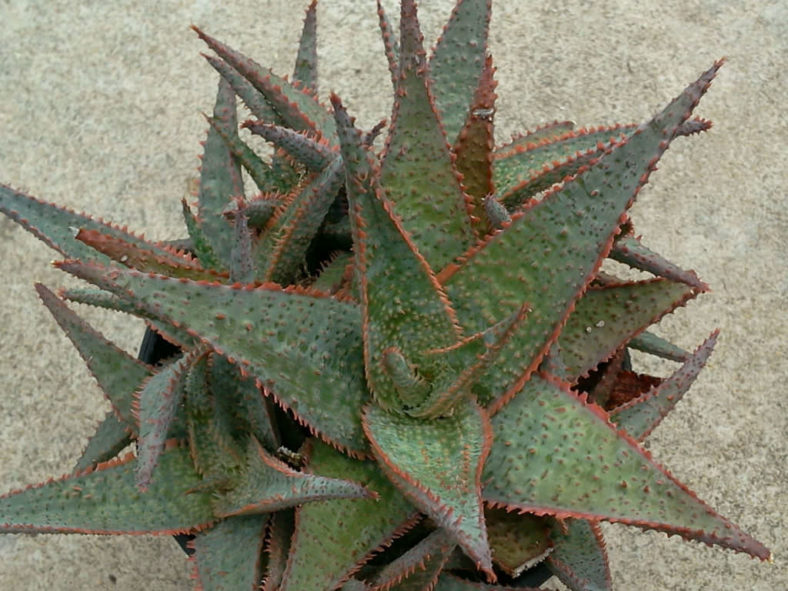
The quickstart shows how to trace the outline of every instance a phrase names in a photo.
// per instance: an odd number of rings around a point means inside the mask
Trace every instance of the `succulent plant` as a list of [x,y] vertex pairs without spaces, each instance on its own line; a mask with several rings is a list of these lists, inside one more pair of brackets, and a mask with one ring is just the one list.
[[[495,71],[486,46],[491,0],[459,0],[429,60],[423,46],[414,0],[402,0],[399,35],[378,3],[382,35],[394,85],[394,109],[382,149],[375,143],[384,123],[362,134],[336,95],[327,108],[317,99],[316,2],[308,8],[292,80],[278,76],[195,28],[214,53],[206,58],[221,76],[205,145],[196,208],[182,204],[189,238],[156,244],[122,228],[0,186],[0,210],[66,257],[55,266],[94,285],[55,293],[37,284],[38,295],[80,352],[112,406],[70,475],[0,497],[0,532],[190,534],[196,580],[206,589],[325,590],[456,590],[521,588],[525,569],[541,562],[574,591],[612,588],[599,521],[621,522],[770,559],[769,550],[714,511],[650,457],[640,444],[687,391],[714,347],[716,331],[692,354],[648,331],[658,320],[708,288],[696,275],[669,262],[636,239],[627,211],[672,140],[708,129],[710,122],[690,116],[723,62],[717,62],[652,119],[641,125],[573,129],[571,122],[553,122],[499,145],[494,142]],[[176,352],[156,367],[140,362],[113,345],[66,306],[64,299],[137,315]],[[680,363],[667,379],[638,374],[629,366],[631,348]],[[601,269],[607,257],[654,275],[646,280],[625,280]],[[274,150],[262,158],[244,137],[250,133],[262,136]],[[253,118],[238,125],[236,99],[240,98]]]

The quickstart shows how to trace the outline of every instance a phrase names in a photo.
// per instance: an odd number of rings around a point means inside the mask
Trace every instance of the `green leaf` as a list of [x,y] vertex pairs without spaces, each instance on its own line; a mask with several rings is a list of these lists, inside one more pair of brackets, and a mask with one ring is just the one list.
[[317,21],[316,14],[317,0],[313,0],[307,10],[305,17],[293,74],[293,81],[301,84],[303,88],[307,89],[316,94],[318,89]]
[[694,271],[688,271],[680,268],[663,257],[644,246],[639,239],[632,237],[623,237],[616,241],[609,255],[612,259],[638,269],[675,281],[682,282],[701,291],[708,291],[708,286],[698,278]]
[[349,579],[344,583],[340,589],[340,591],[371,591],[371,588],[365,583],[357,579]]
[[192,250],[203,267],[208,269],[221,270],[222,267],[220,262],[213,251],[208,239],[203,231],[202,226],[200,221],[192,211],[185,198],[181,200],[182,212],[191,243]]
[[463,579],[448,573],[443,573],[439,578],[433,591],[538,591],[537,589],[521,587],[510,587],[471,581]]
[[[105,222],[35,198],[15,190],[6,185],[0,184],[0,211],[16,222],[52,248],[69,258],[91,261],[107,264],[111,262],[109,258],[76,239],[78,229],[91,229],[136,244],[144,241],[129,232]],[[163,250],[159,250],[159,254],[169,254]]]
[[470,198],[471,220],[477,235],[485,235],[496,226],[488,222],[484,204],[487,197],[496,193],[493,178],[494,117],[496,96],[495,91],[494,69],[491,56],[487,56],[474,97],[463,126],[453,147],[453,151],[456,156],[455,165],[462,178],[462,188]]
[[184,349],[193,348],[195,339],[186,333],[172,326],[166,326],[156,320],[152,314],[130,298],[117,295],[102,289],[87,288],[63,289],[61,293],[63,299],[75,302],[133,315],[144,319],[149,327],[168,341]]
[[[607,151],[624,140],[638,129],[634,124],[607,126],[572,131],[559,135],[537,133],[538,142],[535,137],[525,136],[506,147],[496,151],[495,170],[496,186],[501,199],[510,209],[520,207],[539,192],[567,179],[595,161]],[[686,136],[709,128],[712,123],[698,118],[681,123],[674,136]],[[684,275],[697,286],[704,285],[689,274]],[[561,129],[561,123],[554,129]],[[553,127],[544,131],[553,131]],[[655,258],[655,264],[660,264]]]
[[105,277],[106,269],[67,261],[59,267],[92,282],[103,282],[107,287],[134,297],[165,321],[190,332],[259,380],[280,404],[292,410],[298,419],[332,443],[357,455],[365,454],[366,446],[360,424],[360,409],[369,398],[364,379],[362,343],[360,334],[361,318],[356,304],[297,288],[285,289],[269,284],[258,287],[211,284],[144,275],[130,270],[113,270]]
[[487,54],[489,25],[491,16],[492,0],[459,0],[455,6],[448,22],[435,48],[434,53],[429,62],[429,70],[436,105],[449,142],[453,143],[465,123],[470,105],[484,68]]
[[527,198],[572,174],[583,164],[588,164],[591,158],[598,157],[615,145],[619,143],[635,129],[636,125],[589,128],[568,132],[557,137],[544,138],[536,143],[522,143],[505,150],[497,149],[493,163],[496,188],[503,201],[511,207],[524,203]]
[[314,172],[320,172],[332,163],[336,158],[336,151],[325,140],[315,139],[304,132],[295,131],[291,129],[274,124],[255,121],[247,121],[242,125],[252,133],[262,137],[275,146],[284,150],[297,162]]
[[207,377],[217,402],[218,412],[227,417],[223,422],[227,427],[228,434],[236,436],[240,433],[251,434],[265,447],[271,451],[276,450],[280,444],[278,433],[262,392],[253,378],[221,356],[211,354],[209,358],[210,362],[210,372]]
[[279,210],[274,218],[269,224],[264,235],[254,247],[256,263],[262,272],[262,279],[285,285],[292,284],[304,273],[307,252],[320,227],[343,184],[344,178],[344,170],[341,158],[336,158],[320,173],[316,175],[295,194],[285,207]]
[[366,489],[357,483],[338,478],[329,478],[324,476],[296,471],[264,450],[256,439],[251,437],[246,456],[246,465],[239,483],[231,490],[219,497],[215,504],[216,515],[223,517],[273,512],[310,502],[341,498],[360,498],[374,496]]
[[335,294],[345,287],[346,279],[346,273],[348,266],[353,263],[353,254],[346,252],[338,252],[320,271],[320,273],[311,285],[314,288],[331,294]]
[[652,120],[633,133],[627,142],[608,153],[584,173],[546,196],[543,200],[514,215],[510,224],[467,253],[462,264],[448,268],[439,276],[457,310],[461,323],[473,330],[479,330],[510,314],[526,297],[530,308],[527,320],[505,347],[495,369],[482,378],[482,386],[498,398],[492,409],[497,410],[521,387],[557,338],[562,325],[609,251],[621,217],[631,204],[679,127],[688,117],[720,67],[718,62]]
[[106,462],[115,457],[127,446],[131,443],[131,437],[124,424],[120,422],[113,411],[109,411],[105,417],[98,426],[81,455],[74,469],[75,472],[80,472],[93,467],[102,462]]
[[631,436],[639,441],[644,440],[662,420],[675,406],[694,382],[700,371],[705,365],[716,343],[719,331],[715,331],[709,337],[678,370],[660,384],[652,388],[645,394],[615,409],[612,414],[612,420],[627,431]]
[[528,131],[514,135],[510,141],[497,147],[495,151],[497,156],[505,154],[512,151],[528,149],[528,145],[535,146],[545,141],[551,141],[566,134],[574,129],[575,123],[571,121],[557,121],[557,120],[538,127],[534,130]]
[[380,571],[376,576],[373,582],[374,589],[390,591],[421,591],[431,588],[435,583],[442,569],[449,559],[456,545],[447,530],[439,529],[430,534]]
[[233,241],[233,233],[229,224],[222,214],[234,197],[242,197],[244,193],[240,164],[233,156],[221,134],[215,128],[222,128],[226,134],[235,134],[237,129],[236,98],[231,86],[224,79],[220,79],[213,117],[213,124],[208,132],[203,153],[198,197],[200,226],[214,253],[225,268],[231,268]]
[[610,520],[662,531],[744,552],[765,559],[770,555],[766,548],[716,513],[656,463],[629,437],[615,430],[600,407],[588,404],[570,392],[568,385],[535,374],[519,394],[492,419],[495,438],[483,475],[485,501],[511,509],[564,517]]
[[242,214],[246,216],[248,226],[257,230],[263,230],[278,208],[279,208],[285,203],[279,194],[262,194],[248,201],[237,201],[235,208],[225,211],[225,215],[231,220],[237,215]]
[[142,491],[146,491],[150,484],[154,470],[168,438],[172,437],[171,430],[182,401],[184,392],[184,375],[188,370],[203,353],[201,349],[196,349],[167,365],[148,379],[136,394],[134,408],[139,423],[139,435],[137,441],[138,456],[137,483]]
[[384,365],[388,352],[395,352],[429,375],[431,367],[419,367],[422,361],[429,364],[429,359],[422,353],[434,348],[447,347],[456,343],[460,337],[453,311],[431,268],[416,249],[392,212],[390,204],[379,196],[372,177],[374,168],[367,151],[361,144],[361,138],[338,99],[332,96],[347,177],[346,182],[356,261],[356,272],[360,283],[365,362],[368,382],[377,401],[385,407],[400,410],[406,403],[415,407],[421,400],[409,400],[408,392],[403,392]]
[[555,544],[554,550],[547,558],[548,567],[564,584],[574,591],[612,591],[612,582],[604,540],[598,523],[577,519],[567,519],[564,523],[566,529],[562,530],[558,524],[554,525],[551,537]]
[[683,362],[690,358],[690,353],[680,347],[649,331],[637,335],[628,343],[628,347],[653,355],[674,361]]
[[138,424],[132,411],[133,395],[137,390],[153,373],[152,369],[129,355],[106,339],[66,306],[54,293],[38,282],[35,287],[42,301],[79,352],[99,386],[111,403],[114,412],[124,429],[135,437],[138,433]]
[[453,408],[472,394],[479,394],[485,400],[487,392],[476,387],[479,376],[496,361],[502,349],[525,321],[528,310],[527,306],[522,306],[519,311],[483,332],[464,339],[452,347],[430,351],[427,355],[436,377],[429,383],[430,390],[421,403],[406,411],[410,416],[425,418],[434,418],[450,414]]
[[485,519],[494,563],[510,577],[517,578],[524,571],[544,558],[552,549],[552,545],[549,535],[549,519],[529,514],[509,513],[502,509],[488,508],[485,512]]
[[474,402],[468,400],[466,404],[457,406],[453,415],[436,420],[422,420],[386,412],[375,405],[366,406],[363,418],[364,428],[380,466],[392,482],[418,507],[455,536],[459,544],[480,569],[494,577],[483,514],[480,479],[483,464],[489,451],[491,434],[488,415]]
[[[341,499],[303,505],[296,510],[296,530],[293,537],[288,565],[279,591],[301,591],[309,589],[334,589],[350,576],[372,553],[413,522],[416,512],[412,505],[388,482],[374,462],[353,460],[318,442],[313,441],[314,445],[310,455],[309,469],[328,477],[350,479],[379,494],[377,499]],[[341,518],[342,527],[337,527],[337,518]]]
[[558,340],[569,381],[573,381],[589,372],[623,346],[636,334],[685,303],[698,292],[684,284],[662,279],[653,279],[648,281],[617,284],[589,288],[577,302],[574,311],[570,314]]
[[270,165],[265,162],[240,138],[236,129],[225,126],[211,117],[206,117],[213,130],[217,132],[225,142],[228,149],[234,158],[248,173],[260,191],[265,192],[276,191],[281,185]]
[[134,533],[167,534],[183,533],[202,529],[214,522],[210,493],[196,491],[202,481],[194,470],[187,450],[173,447],[161,455],[159,469],[163,477],[155,479],[146,493],[140,492],[135,483],[135,463],[132,454],[121,460],[98,465],[95,470],[79,473],[6,494],[0,498],[0,533],[74,533],[115,534]]
[[379,25],[384,46],[384,50],[391,75],[392,83],[396,91],[399,66],[399,52],[396,34],[380,0],[377,0],[377,11],[379,19]]
[[210,529],[198,533],[190,545],[196,550],[193,556],[195,577],[200,589],[206,591],[257,591],[262,572],[261,555],[268,516],[237,517],[221,521]]
[[414,0],[403,0],[402,5],[401,30],[401,65],[390,131],[382,161],[379,185],[419,251],[434,269],[440,269],[461,253],[472,243],[473,237],[467,207],[446,139],[428,89],[425,55]]
[[266,550],[268,562],[262,591],[278,591],[282,578],[287,567],[287,563],[290,551],[290,545],[294,528],[294,510],[282,510],[271,515]]
[[235,200],[237,204],[235,209],[236,213],[233,217],[232,246],[230,253],[229,277],[231,282],[248,284],[253,282],[257,277],[257,268],[252,257],[252,231],[249,227],[243,206],[243,197]]
[[[319,103],[313,94],[297,87],[285,79],[263,68],[259,64],[204,33],[196,27],[192,27],[201,39],[225,61],[242,75],[265,99],[279,118],[275,123],[281,123],[297,131],[310,131],[317,132],[331,142],[335,136],[335,131],[333,121],[329,114]],[[271,121],[270,117],[262,116],[261,119]]]
[[232,87],[235,93],[243,102],[252,114],[258,119],[273,122],[281,122],[281,119],[272,106],[266,99],[264,94],[252,85],[249,80],[230,64],[214,56],[203,54],[203,56],[208,62]]
[[204,269],[199,262],[185,253],[163,251],[154,245],[141,240],[134,243],[94,230],[80,229],[76,235],[77,239],[121,264],[145,272],[151,272],[163,274],[173,277],[186,277],[196,280],[221,280],[221,275]]
[[[222,373],[223,366],[229,366],[229,362],[212,353],[195,359],[189,368],[184,385],[185,393],[184,405],[189,446],[196,470],[208,481],[221,482],[224,487],[238,472],[244,460],[245,444],[248,438],[248,430],[240,428],[236,431],[233,419],[220,411],[220,401],[227,398],[233,401],[239,384],[234,384],[234,388],[225,390],[226,381],[220,378],[215,380],[215,376]],[[236,440],[236,435],[241,441]]]

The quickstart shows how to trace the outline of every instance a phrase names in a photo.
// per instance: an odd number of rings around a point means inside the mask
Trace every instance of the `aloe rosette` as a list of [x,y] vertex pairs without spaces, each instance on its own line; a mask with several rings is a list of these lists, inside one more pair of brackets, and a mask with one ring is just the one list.
[[[487,48],[491,1],[459,0],[429,59],[424,49],[414,1],[402,0],[398,34],[379,3],[378,12],[396,100],[382,150],[375,141],[385,125],[362,133],[336,94],[326,106],[317,99],[316,2],[308,9],[293,77],[280,77],[195,28],[214,54],[205,57],[221,77],[204,149],[196,206],[182,204],[188,238],[157,244],[119,227],[0,186],[0,209],[62,254],[58,267],[93,286],[54,293],[40,284],[37,293],[80,352],[112,406],[69,475],[0,498],[0,531],[9,532],[190,534],[196,580],[203,589],[488,590],[514,588],[526,568],[542,561],[574,591],[612,588],[599,521],[621,522],[767,558],[770,551],[700,500],[653,459],[640,444],[686,392],[715,346],[716,331],[694,352],[686,352],[648,330],[664,316],[708,288],[694,273],[675,266],[635,238],[628,210],[671,141],[711,127],[691,114],[722,64],[718,61],[652,119],[642,124],[574,130],[571,123],[556,121],[497,146],[494,136],[495,70]],[[130,357],[71,312],[64,299],[136,314],[180,352],[154,368]],[[629,365],[629,349],[641,350],[681,364],[667,379],[635,373]],[[622,280],[600,269],[607,257],[652,274],[650,279]],[[249,147],[248,134],[260,135],[274,147],[266,159]],[[252,117],[239,125],[236,99],[240,98]],[[132,442],[136,452],[117,457]]]

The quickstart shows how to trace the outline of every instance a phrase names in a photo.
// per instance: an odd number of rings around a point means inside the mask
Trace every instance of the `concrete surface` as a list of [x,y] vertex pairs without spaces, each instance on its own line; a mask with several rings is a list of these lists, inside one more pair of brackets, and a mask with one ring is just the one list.
[[[721,55],[730,59],[698,111],[716,123],[710,134],[674,145],[634,209],[634,218],[647,243],[683,266],[694,268],[715,290],[664,322],[660,331],[692,349],[718,326],[723,332],[712,361],[689,395],[649,441],[654,456],[719,511],[772,548],[775,564],[760,563],[742,555],[620,526],[605,526],[616,589],[771,590],[788,588],[786,566],[786,313],[786,122],[785,118],[788,6],[781,0],[631,0],[603,1],[559,0],[551,2],[498,1],[491,35],[500,84],[498,137],[557,118],[572,118],[581,125],[645,119]],[[306,0],[237,0],[229,3],[204,0],[47,0],[3,0],[0,13],[0,179],[43,198],[129,224],[156,239],[181,235],[179,202],[195,172],[197,153],[206,125],[199,113],[211,108],[216,76],[198,54],[204,49],[187,26],[194,23],[282,73],[290,72]],[[0,366],[0,486],[4,491],[67,472],[80,452],[85,437],[105,411],[100,396],[73,350],[33,294],[33,280],[59,287],[70,282],[47,265],[57,255],[5,219],[0,220],[2,294]],[[187,564],[171,539],[52,536],[0,536],[0,589],[130,589],[177,590],[190,588]],[[321,0],[321,94],[336,90],[365,127],[389,113],[389,83],[371,0]],[[89,319],[131,351],[136,351],[142,328],[128,319],[87,311]],[[452,4],[448,0],[421,3],[426,39],[434,39]]]

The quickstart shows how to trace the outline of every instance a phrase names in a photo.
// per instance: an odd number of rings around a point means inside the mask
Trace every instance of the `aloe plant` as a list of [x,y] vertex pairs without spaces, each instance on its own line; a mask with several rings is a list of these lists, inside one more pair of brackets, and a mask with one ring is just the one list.
[[[190,534],[196,580],[202,589],[329,590],[456,590],[522,588],[524,570],[540,562],[574,591],[612,588],[599,521],[626,523],[769,559],[769,550],[709,507],[649,456],[640,444],[685,394],[714,348],[717,332],[690,353],[650,332],[649,327],[708,288],[693,271],[682,270],[636,239],[627,211],[672,140],[709,129],[710,123],[691,114],[722,64],[718,61],[655,116],[644,124],[574,130],[568,122],[553,122],[498,146],[494,139],[495,71],[487,46],[490,0],[459,0],[432,54],[427,58],[413,0],[402,0],[398,35],[379,3],[380,27],[393,80],[394,107],[382,150],[374,142],[385,125],[360,131],[337,95],[326,106],[317,99],[316,2],[309,5],[292,79],[277,75],[195,28],[213,53],[206,59],[219,73],[218,94],[206,137],[196,206],[182,203],[188,238],[155,244],[122,228],[0,186],[0,210],[63,254],[56,266],[92,285],[55,293],[39,284],[36,292],[79,351],[112,406],[69,475],[0,497],[0,532]],[[136,315],[179,352],[156,368],[129,357],[71,311],[65,301],[86,303]],[[680,363],[667,379],[637,373],[628,365],[631,348]],[[601,269],[606,257],[654,275],[649,280],[623,280]],[[249,147],[248,134],[260,135],[274,147],[266,159]],[[252,117],[239,125],[236,100],[240,98]],[[135,452],[118,457],[133,442]]]

